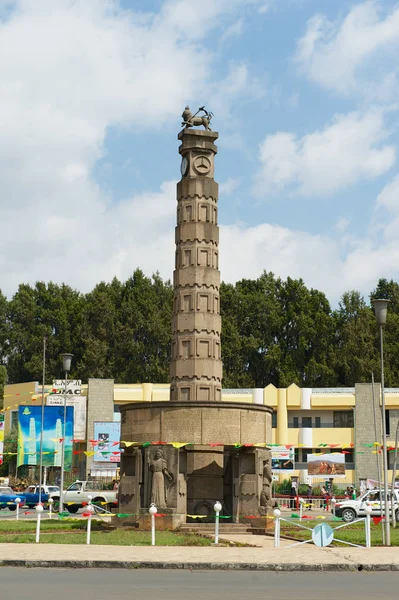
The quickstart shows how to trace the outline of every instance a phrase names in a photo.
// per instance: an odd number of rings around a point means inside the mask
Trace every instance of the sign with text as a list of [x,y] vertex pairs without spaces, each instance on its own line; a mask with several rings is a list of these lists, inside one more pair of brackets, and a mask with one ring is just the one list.
[[[67,396],[66,403],[67,407],[73,407],[74,411],[74,430],[73,439],[77,441],[86,441],[86,404],[87,398],[84,396]],[[46,402],[47,406],[58,406],[63,407],[64,403],[64,395],[48,395]]]
[[290,472],[294,471],[295,467],[294,456],[294,447],[279,446],[275,446],[271,448],[272,464],[272,473],[279,473]]
[[94,439],[98,442],[93,448],[95,452],[93,459],[96,462],[120,462],[120,440],[121,422],[94,422]]

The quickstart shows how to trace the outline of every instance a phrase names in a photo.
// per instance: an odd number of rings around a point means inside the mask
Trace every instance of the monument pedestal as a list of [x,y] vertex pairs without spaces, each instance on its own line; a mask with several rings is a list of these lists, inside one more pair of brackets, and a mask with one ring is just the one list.
[[[158,512],[168,516],[157,519],[157,527],[174,528],[187,520],[187,515],[207,515],[211,521],[214,517],[214,505],[217,500],[222,503],[224,515],[231,514],[233,522],[247,515],[258,515],[265,476],[265,462],[271,459],[269,450],[250,446],[254,444],[266,444],[271,438],[271,421],[272,409],[268,406],[233,403],[203,402],[150,402],[122,406],[122,440],[148,442],[154,444],[142,449],[128,447],[121,457],[120,513],[136,510],[142,524],[149,522],[148,510],[154,494],[154,461],[160,460],[164,479],[157,475],[158,482],[163,481],[167,509],[157,505]],[[172,447],[172,441],[187,445],[179,449]],[[170,444],[156,445],[159,440]]]

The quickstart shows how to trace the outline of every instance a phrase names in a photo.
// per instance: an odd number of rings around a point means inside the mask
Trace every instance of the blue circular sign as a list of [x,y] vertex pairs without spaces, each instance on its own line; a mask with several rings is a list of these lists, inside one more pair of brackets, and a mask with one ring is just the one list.
[[329,546],[332,542],[334,538],[334,531],[329,525],[325,523],[317,524],[312,531],[312,539],[315,545],[319,547],[324,547]]

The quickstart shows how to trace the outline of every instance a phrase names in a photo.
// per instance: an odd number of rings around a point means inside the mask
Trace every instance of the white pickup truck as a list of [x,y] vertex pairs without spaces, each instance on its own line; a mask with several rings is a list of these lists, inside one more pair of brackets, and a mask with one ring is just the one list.
[[[109,510],[117,505],[117,490],[113,490],[105,489],[104,485],[96,481],[76,481],[63,492],[63,499],[64,507],[71,513],[76,513],[79,509],[87,504],[91,498],[92,504],[96,504],[107,510]],[[54,510],[58,512],[60,498],[59,494],[51,494]]]
[[[363,517],[366,515],[365,508],[367,504],[370,504],[372,509],[371,516],[382,516],[381,507],[384,508],[384,501],[383,490],[381,493],[382,497],[382,501],[380,501],[380,489],[371,489],[354,500],[349,500],[338,501],[335,505],[335,515],[342,518],[346,522],[351,522],[359,517]],[[399,522],[399,489],[395,487],[394,494],[394,508],[396,521]],[[389,490],[388,497],[389,512],[392,511],[390,499],[391,499],[391,493]]]

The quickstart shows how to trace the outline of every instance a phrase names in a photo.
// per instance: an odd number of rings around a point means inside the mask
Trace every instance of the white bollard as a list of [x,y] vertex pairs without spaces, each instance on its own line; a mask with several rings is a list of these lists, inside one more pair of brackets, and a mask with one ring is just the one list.
[[332,497],[331,501],[333,517],[337,516],[335,514],[335,509],[336,501],[335,497]]
[[40,539],[40,529],[41,515],[43,511],[43,506],[42,504],[38,504],[35,508],[37,515],[36,534],[36,543],[39,543]]
[[49,517],[51,521],[52,518],[52,508],[54,500],[51,498],[48,499],[49,511]]
[[93,515],[95,509],[94,508],[90,502],[86,508],[86,512],[88,513],[87,522],[87,535],[86,544],[90,546],[91,530],[91,525],[92,513]]
[[149,512],[151,516],[151,545],[155,547],[155,514],[156,514],[158,510],[155,504],[151,504],[150,509],[149,507]]
[[368,502],[365,508],[366,517],[365,520],[365,531],[366,543],[366,547],[369,548],[371,547],[371,519],[372,507]]
[[16,506],[16,520],[19,520],[19,509],[21,501],[21,500],[18,496],[15,500]]
[[303,508],[305,501],[303,498],[300,498],[299,501],[299,518],[301,522],[303,515]]
[[216,514],[215,523],[215,542],[214,540],[215,545],[217,545],[219,541],[219,515],[222,509],[222,505],[218,500],[214,505],[214,509]]
[[274,529],[274,547],[280,547],[280,522],[281,512],[277,507],[273,512],[275,518]]

